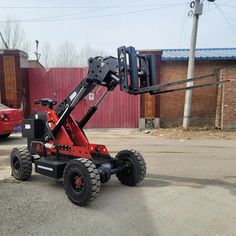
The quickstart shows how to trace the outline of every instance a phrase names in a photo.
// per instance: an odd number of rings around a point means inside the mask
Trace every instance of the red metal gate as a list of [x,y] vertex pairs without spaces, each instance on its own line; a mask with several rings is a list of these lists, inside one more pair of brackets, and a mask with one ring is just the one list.
[[[34,101],[37,99],[46,97],[55,99],[60,102],[72,91],[87,74],[87,69],[83,68],[55,68],[49,69],[33,68],[29,68],[28,72],[30,100],[30,113],[44,110],[38,105],[34,105]],[[139,96],[132,96],[120,91],[118,87],[108,95],[100,106],[94,117],[90,120],[86,126],[86,128],[137,128],[138,126],[140,110],[140,101]],[[73,112],[74,117],[78,120],[80,120],[89,108],[90,106],[94,104],[104,91],[103,87],[96,87],[90,95],[85,98],[83,102],[79,104]]]

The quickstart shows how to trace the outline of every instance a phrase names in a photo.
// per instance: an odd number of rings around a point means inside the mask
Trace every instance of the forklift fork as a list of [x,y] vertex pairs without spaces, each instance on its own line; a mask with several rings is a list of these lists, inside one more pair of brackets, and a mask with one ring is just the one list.
[[[169,87],[180,85],[184,85],[189,82],[204,80],[208,79],[207,78],[216,76],[216,74],[210,74],[193,78],[160,84],[157,83],[157,72],[156,59],[154,55],[141,55],[137,53],[134,47],[123,47],[118,48],[118,53],[119,75],[120,85],[121,91],[136,95],[146,93],[148,92],[152,95],[158,95],[173,92],[198,88],[217,85],[228,81],[230,80],[224,80],[212,82],[206,82],[202,84],[184,87],[179,88],[175,88],[169,89]],[[166,90],[160,90],[164,88]]]

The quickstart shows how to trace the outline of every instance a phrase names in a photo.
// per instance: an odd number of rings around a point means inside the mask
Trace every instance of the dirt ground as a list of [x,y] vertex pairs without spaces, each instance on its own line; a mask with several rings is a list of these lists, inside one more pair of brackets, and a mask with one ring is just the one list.
[[143,131],[143,133],[148,133],[162,137],[170,138],[175,139],[189,139],[187,140],[194,139],[236,139],[236,131],[223,131],[206,127],[201,128],[197,127],[193,127],[188,131],[186,131],[181,128],[163,129],[153,130],[155,131],[147,130]]
[[121,185],[114,176],[110,181],[102,186],[101,192],[97,199],[87,207],[83,208],[75,206],[69,201],[64,193],[62,183],[34,173],[29,181],[23,182],[17,182],[10,178],[9,157],[10,150],[15,146],[20,147],[25,145],[25,140],[18,135],[10,136],[8,140],[0,140],[0,235],[110,235],[187,235],[232,236],[236,234],[236,132],[223,132],[215,130],[209,130],[205,129],[193,129],[188,132],[177,129],[162,129],[154,131],[122,130],[87,130],[86,133],[91,142],[105,144],[113,156],[122,149],[131,148],[138,150],[144,157],[147,163],[147,175],[144,181],[137,187],[129,187]]

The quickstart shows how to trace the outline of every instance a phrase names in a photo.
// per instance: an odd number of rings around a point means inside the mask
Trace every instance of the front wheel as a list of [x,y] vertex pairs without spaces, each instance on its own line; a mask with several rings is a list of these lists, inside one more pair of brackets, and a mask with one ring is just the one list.
[[21,149],[14,148],[11,153],[10,160],[11,164],[12,174],[17,180],[19,180],[23,181],[29,179],[31,175],[32,171],[32,159],[30,154],[27,148],[19,148]]
[[130,186],[134,186],[141,182],[144,178],[146,174],[146,164],[144,159],[141,154],[136,151],[132,150],[123,150],[118,153],[115,158],[117,165],[118,166],[123,168],[122,172],[116,174],[117,177],[122,184]]
[[76,158],[78,159],[71,160],[67,165],[65,168],[64,173],[64,188],[67,195],[70,200],[75,204],[81,206],[87,205],[89,202],[96,198],[98,194],[100,191],[100,187],[101,183],[100,180],[100,176],[97,169],[95,165],[91,160],[83,158]]

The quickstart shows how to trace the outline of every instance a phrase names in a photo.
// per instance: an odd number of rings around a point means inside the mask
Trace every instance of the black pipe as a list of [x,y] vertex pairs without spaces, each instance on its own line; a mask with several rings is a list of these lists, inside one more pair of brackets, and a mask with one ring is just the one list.
[[125,169],[123,167],[119,167],[117,168],[111,169],[110,173],[111,175],[119,173],[123,171]]
[[50,136],[53,140],[55,144],[56,152],[56,157],[59,157],[59,154],[58,143],[54,135],[52,130],[51,129],[49,125],[49,121],[47,121],[46,124],[46,126],[48,130]]
[[78,124],[80,128],[81,129],[82,129],[93,115],[97,110],[98,108],[95,106],[91,106],[93,107],[90,107],[88,111],[82,119],[82,120],[78,122]]

